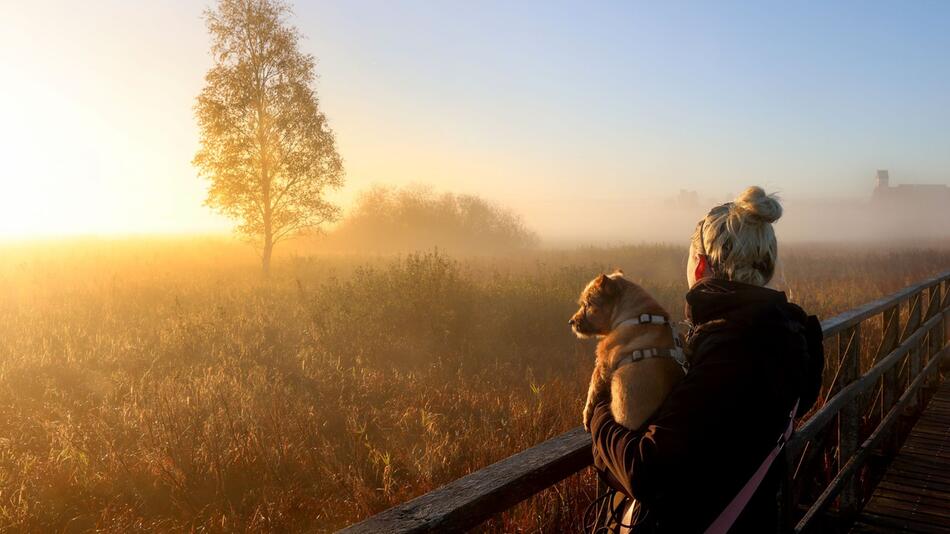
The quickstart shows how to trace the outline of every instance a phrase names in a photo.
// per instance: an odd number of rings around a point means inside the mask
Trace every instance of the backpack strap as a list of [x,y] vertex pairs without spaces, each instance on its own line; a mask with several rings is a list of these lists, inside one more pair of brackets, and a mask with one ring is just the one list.
[[796,399],[790,414],[788,424],[785,430],[778,440],[774,448],[747,482],[711,525],[706,529],[705,534],[726,534],[732,526],[751,498],[765,477],[769,469],[785,445],[794,430],[794,421],[800,399]]

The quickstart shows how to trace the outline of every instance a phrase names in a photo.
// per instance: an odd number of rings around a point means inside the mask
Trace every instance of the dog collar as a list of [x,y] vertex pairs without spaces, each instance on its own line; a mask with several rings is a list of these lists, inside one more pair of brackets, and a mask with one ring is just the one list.
[[642,314],[638,317],[624,320],[614,326],[613,329],[623,326],[628,325],[651,324],[671,324],[668,318],[661,315]]

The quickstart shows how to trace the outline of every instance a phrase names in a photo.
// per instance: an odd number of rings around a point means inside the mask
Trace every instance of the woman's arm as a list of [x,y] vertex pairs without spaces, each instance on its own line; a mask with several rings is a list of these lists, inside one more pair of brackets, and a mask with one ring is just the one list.
[[602,472],[612,486],[645,502],[649,502],[655,490],[651,480],[663,455],[675,455],[672,450],[680,448],[680,444],[673,443],[675,434],[651,425],[644,430],[632,431],[620,425],[614,420],[608,402],[600,402],[594,407],[591,425],[594,464],[597,469]]
[[684,466],[683,460],[690,451],[690,442],[709,438],[710,431],[727,417],[743,419],[736,411],[739,395],[749,395],[748,380],[753,371],[748,364],[732,358],[718,358],[693,367],[644,427],[636,430],[627,429],[614,420],[608,402],[600,402],[595,406],[591,427],[594,463],[597,469],[611,476],[627,494],[647,503],[663,493],[665,485],[673,481]]

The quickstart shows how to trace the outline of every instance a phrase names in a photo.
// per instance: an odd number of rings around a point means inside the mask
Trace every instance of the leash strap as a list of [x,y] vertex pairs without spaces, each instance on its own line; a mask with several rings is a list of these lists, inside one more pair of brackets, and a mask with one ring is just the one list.
[[706,529],[705,534],[726,534],[732,526],[755,492],[765,477],[769,469],[776,459],[793,432],[795,415],[799,404],[799,399],[796,400],[790,414],[787,428],[779,438],[775,447],[762,463],[752,476],[714,522]]

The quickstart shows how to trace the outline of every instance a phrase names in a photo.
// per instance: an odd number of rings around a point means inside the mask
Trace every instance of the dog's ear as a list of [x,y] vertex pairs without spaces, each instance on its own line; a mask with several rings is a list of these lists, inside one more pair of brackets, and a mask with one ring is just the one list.
[[618,267],[614,269],[614,274],[620,275],[621,277],[624,276],[624,271],[620,268]]
[[616,287],[616,282],[609,277],[605,274],[601,274],[595,281],[594,287],[599,291],[605,295],[608,296],[612,295],[615,291]]

